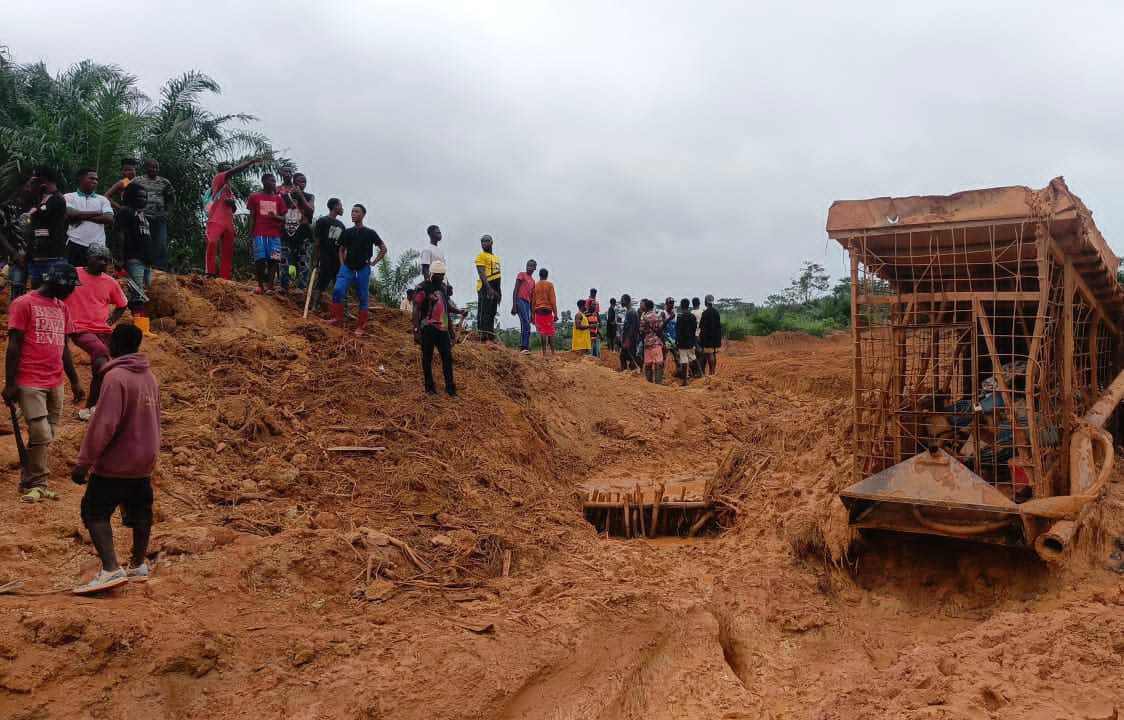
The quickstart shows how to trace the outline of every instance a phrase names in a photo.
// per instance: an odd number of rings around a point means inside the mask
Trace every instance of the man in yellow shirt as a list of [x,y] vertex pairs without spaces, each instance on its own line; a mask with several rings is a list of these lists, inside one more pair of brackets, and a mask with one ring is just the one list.
[[477,329],[484,342],[495,342],[495,321],[501,296],[501,269],[500,260],[493,252],[493,238],[485,233],[480,240],[482,251],[475,257],[475,267],[478,276],[476,286],[478,294]]

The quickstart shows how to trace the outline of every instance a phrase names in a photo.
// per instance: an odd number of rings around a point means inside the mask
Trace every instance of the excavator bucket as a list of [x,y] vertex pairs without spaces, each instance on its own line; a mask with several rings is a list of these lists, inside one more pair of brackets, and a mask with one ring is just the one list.
[[845,489],[840,496],[849,513],[851,527],[948,536],[1007,545],[1026,545],[1018,506],[1001,492],[986,482],[961,462],[943,450],[923,452],[867,478]]

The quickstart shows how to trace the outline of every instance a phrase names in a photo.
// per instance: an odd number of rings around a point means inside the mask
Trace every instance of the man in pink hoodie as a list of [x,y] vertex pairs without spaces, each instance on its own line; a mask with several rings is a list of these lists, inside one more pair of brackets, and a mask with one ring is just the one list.
[[[150,481],[160,450],[160,399],[157,381],[150,371],[147,358],[138,352],[142,339],[142,330],[131,324],[114,327],[109,349],[112,360],[103,369],[100,399],[87,429],[71,479],[77,484],[88,484],[81,505],[81,515],[102,563],[102,570],[90,582],[74,589],[75,594],[91,594],[128,582],[147,580],[149,573],[146,556],[153,518],[153,493]],[[119,567],[115,553],[110,519],[119,506],[123,508],[123,524],[133,530],[132,561],[128,568]]]

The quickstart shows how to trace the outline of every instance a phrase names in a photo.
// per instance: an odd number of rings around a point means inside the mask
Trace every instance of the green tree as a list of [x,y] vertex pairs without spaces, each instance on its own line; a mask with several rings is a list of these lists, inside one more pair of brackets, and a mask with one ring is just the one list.
[[822,265],[808,261],[804,261],[799,275],[794,278],[786,292],[795,303],[805,304],[817,297],[827,292],[830,282],[830,277],[824,270]]
[[[264,157],[272,167],[287,161],[274,157],[268,138],[243,126],[255,118],[245,113],[217,115],[205,109],[204,99],[221,91],[216,81],[198,71],[189,71],[165,83],[155,103],[138,90],[136,78],[119,67],[86,60],[52,75],[44,63],[20,64],[13,61],[5,49],[0,46],[0,199],[9,199],[22,184],[34,165],[47,165],[58,172],[64,191],[73,188],[78,168],[92,166],[102,175],[102,191],[115,181],[122,157],[154,158],[160,162],[160,174],[169,179],[177,191],[177,202],[169,216],[169,249],[174,269],[183,270],[202,266],[204,212],[203,197],[220,161],[237,163],[251,156]],[[235,184],[236,193],[243,198],[252,188],[250,179],[242,177]]]
[[371,280],[373,294],[380,303],[389,307],[397,307],[408,290],[420,280],[421,273],[419,261],[420,253],[414,249],[408,249],[401,254],[396,261],[392,263],[389,258],[384,257],[377,265]]

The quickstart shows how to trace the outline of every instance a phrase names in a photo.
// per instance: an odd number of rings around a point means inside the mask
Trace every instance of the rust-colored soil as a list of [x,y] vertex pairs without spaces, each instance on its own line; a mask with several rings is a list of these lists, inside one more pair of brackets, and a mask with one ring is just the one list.
[[[52,481],[62,500],[33,506],[15,503],[15,448],[10,436],[0,441],[8,501],[0,505],[0,581],[25,580],[17,594],[0,594],[0,718],[649,718],[1110,718],[1124,695],[1124,594],[1119,576],[1104,570],[1104,545],[1087,542],[1066,571],[1047,570],[1031,554],[925,538],[850,538],[833,497],[849,475],[849,347],[846,339],[781,336],[735,344],[720,360],[720,375],[682,387],[656,387],[590,359],[521,357],[499,347],[457,346],[459,399],[425,400],[405,318],[395,310],[375,311],[372,336],[361,340],[300,316],[293,305],[210,280],[170,279],[159,303],[171,329],[146,346],[163,386],[165,440],[158,474],[154,579],[92,599],[38,592],[70,587],[97,567],[77,513],[81,490],[66,479],[83,430],[70,409],[54,452]],[[578,487],[591,478],[681,479],[695,474],[741,511],[721,536],[693,541],[599,539],[581,517]],[[1121,489],[1115,482],[1099,523],[1109,534],[1121,530]],[[332,453],[336,446],[385,446],[381,454]],[[128,531],[117,536],[124,557]]]

